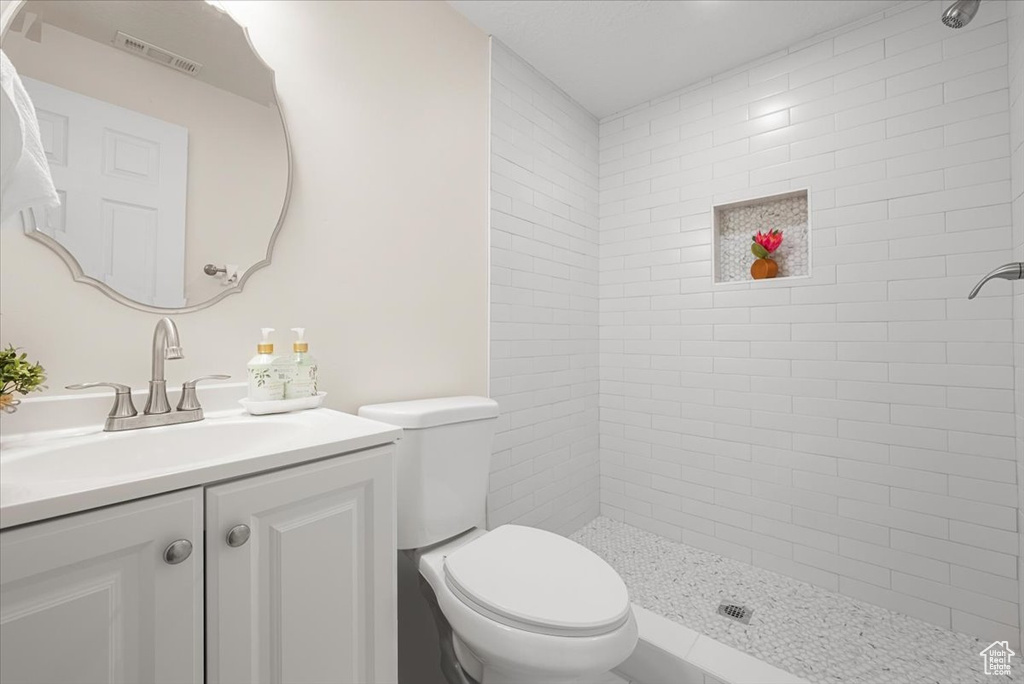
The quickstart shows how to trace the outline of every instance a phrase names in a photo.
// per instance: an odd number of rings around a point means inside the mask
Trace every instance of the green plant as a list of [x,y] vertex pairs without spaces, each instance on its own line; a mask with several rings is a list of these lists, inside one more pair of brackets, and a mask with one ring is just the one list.
[[25,394],[34,391],[40,391],[46,387],[42,384],[46,381],[45,369],[38,363],[28,362],[26,353],[19,354],[16,347],[10,344],[6,350],[0,350],[0,409],[6,412],[14,411],[18,401],[13,398],[14,393]]

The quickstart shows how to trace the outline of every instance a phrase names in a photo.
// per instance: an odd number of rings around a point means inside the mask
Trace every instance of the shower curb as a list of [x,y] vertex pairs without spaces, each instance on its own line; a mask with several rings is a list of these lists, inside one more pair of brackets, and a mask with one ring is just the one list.
[[658,684],[662,682],[677,684],[704,684],[709,681],[725,684],[811,684],[807,680],[780,669],[733,647],[706,636],[633,603],[633,610],[639,630],[639,641],[633,654],[614,672],[635,684]]

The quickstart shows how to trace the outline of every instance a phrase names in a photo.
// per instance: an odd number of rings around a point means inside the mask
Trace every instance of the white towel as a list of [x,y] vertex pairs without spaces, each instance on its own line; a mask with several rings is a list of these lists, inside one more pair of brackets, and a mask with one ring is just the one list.
[[59,206],[60,202],[53,182],[40,137],[39,127],[35,109],[17,73],[7,56],[0,49],[0,224],[4,224],[12,217],[27,209],[42,209]]

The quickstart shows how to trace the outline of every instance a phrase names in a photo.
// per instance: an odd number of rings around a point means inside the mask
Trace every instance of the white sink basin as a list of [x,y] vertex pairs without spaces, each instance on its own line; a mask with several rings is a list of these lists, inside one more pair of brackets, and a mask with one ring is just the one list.
[[273,421],[231,420],[206,420],[196,423],[115,433],[100,432],[71,438],[43,440],[35,445],[5,453],[0,463],[4,483],[30,483],[72,480],[104,481],[121,476],[128,472],[140,476],[189,467],[222,459],[229,454],[244,456],[246,452],[263,451],[285,445],[297,438],[304,427],[301,420],[289,420],[286,414]]
[[250,474],[391,442],[401,434],[401,429],[325,408],[287,414],[255,417],[236,411],[194,423],[105,434],[98,428],[74,432],[37,433],[28,438],[5,444],[0,452],[0,527],[6,527],[182,488]]

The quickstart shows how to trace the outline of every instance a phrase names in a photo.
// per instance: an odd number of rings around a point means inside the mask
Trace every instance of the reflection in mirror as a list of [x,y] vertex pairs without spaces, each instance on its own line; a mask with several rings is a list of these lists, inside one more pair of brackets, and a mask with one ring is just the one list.
[[123,2],[119,0],[28,0],[3,38],[2,48],[17,69],[36,108],[45,149],[62,207],[46,212],[23,212],[21,220],[29,235],[49,245],[66,259],[77,279],[96,285],[118,300],[143,309],[196,309],[239,289],[252,272],[267,263],[289,197],[290,169],[287,136],[276,96],[273,73],[252,49],[244,30],[223,10],[203,0]]

